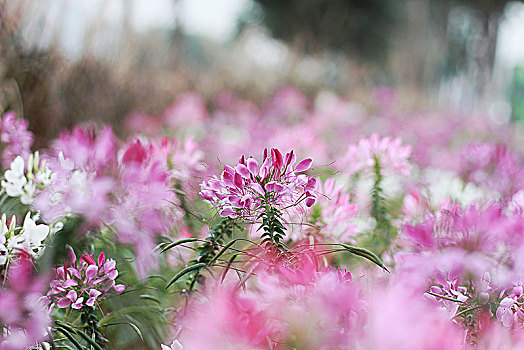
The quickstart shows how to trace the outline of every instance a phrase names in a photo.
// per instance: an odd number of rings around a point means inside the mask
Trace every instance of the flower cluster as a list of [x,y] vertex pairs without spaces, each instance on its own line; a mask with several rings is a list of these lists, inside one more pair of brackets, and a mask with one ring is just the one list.
[[[504,299],[500,303],[496,313],[497,319],[506,327],[522,327],[524,324],[524,309],[523,305],[524,301],[523,284],[519,283],[513,287]],[[503,296],[507,292],[503,291]]]
[[0,288],[0,328],[2,328],[0,335],[0,349],[5,350],[16,350],[25,349],[47,338],[47,330],[50,325],[49,316],[43,300],[43,294],[46,287],[47,280],[44,276],[35,277],[32,262],[24,258],[22,258],[13,263],[9,270],[6,284]]
[[1,181],[1,185],[9,197],[20,197],[20,201],[24,204],[31,204],[33,201],[35,196],[35,192],[44,188],[52,182],[53,178],[53,174],[47,166],[45,161],[40,162],[39,154],[37,151],[34,155],[30,154],[27,161],[27,167],[22,156],[18,156],[10,163],[10,169],[6,170],[4,176],[4,180]]
[[[167,232],[171,232],[182,216],[182,212],[178,206],[177,196],[173,190],[174,182],[183,177],[171,170],[177,155],[175,141],[149,142],[136,138],[119,148],[114,134],[110,128],[104,128],[97,133],[92,129],[77,127],[70,133],[63,133],[53,146],[53,151],[48,153],[47,157],[49,166],[54,175],[50,184],[36,193],[33,205],[47,222],[54,222],[68,216],[82,216],[90,229],[108,226],[116,229],[117,238],[121,243],[134,245],[137,256],[137,270],[141,276],[157,265],[156,256],[150,253],[156,245],[155,236]],[[184,151],[186,159],[195,154],[196,159],[190,159],[186,165],[186,172],[192,172],[191,167],[196,164],[199,154],[195,144],[188,144]],[[190,175],[185,173],[185,180]]]
[[215,176],[211,179],[201,184],[201,195],[203,199],[207,200],[220,210],[220,216],[233,218],[240,217],[251,219],[260,211],[264,211],[267,207],[280,209],[295,206],[304,201],[309,208],[316,202],[316,196],[314,192],[317,186],[317,182],[315,178],[307,176],[305,172],[311,168],[312,158],[307,158],[295,165],[296,157],[293,151],[288,152],[284,158],[278,149],[272,148],[270,156],[266,148],[261,166],[253,157],[246,159],[243,155],[234,168],[226,165],[220,178]]
[[17,119],[14,112],[7,112],[0,121],[0,140],[2,144],[2,148],[1,163],[3,168],[7,168],[17,156],[22,156],[25,160],[30,156],[30,148],[33,141],[33,134],[27,130],[28,124],[26,119]]
[[24,256],[36,258],[41,255],[44,248],[44,241],[50,233],[50,229],[49,226],[42,224],[36,224],[34,220],[30,217],[32,213],[28,212],[24,220],[22,227],[17,227],[15,215],[10,220],[9,227],[7,224],[7,219],[5,214],[2,215],[0,226],[0,267],[14,257],[22,255]]
[[407,161],[411,154],[412,149],[410,145],[402,145],[402,140],[398,137],[394,139],[387,137],[381,138],[378,134],[374,134],[367,138],[362,138],[357,144],[353,144],[349,146],[343,158],[341,167],[350,175],[361,172],[372,172],[377,160],[384,172],[390,174],[399,174],[408,175],[412,165]]
[[345,348],[355,344],[356,337],[362,330],[365,318],[365,303],[361,298],[359,288],[352,282],[350,273],[345,270],[320,270],[317,255],[310,250],[296,254],[298,264],[291,265],[282,261],[278,262],[270,269],[264,264],[256,270],[257,274],[248,284],[244,293],[231,283],[211,285],[204,296],[193,300],[180,324],[182,328],[178,340],[185,349],[232,348],[239,347],[249,349],[280,349],[285,344],[298,349]]
[[115,261],[111,259],[106,260],[104,252],[100,253],[96,262],[94,257],[88,254],[84,254],[77,260],[76,256],[73,250],[68,248],[68,260],[66,264],[56,269],[56,277],[50,284],[51,288],[47,294],[49,304],[52,309],[55,305],[59,308],[66,308],[70,307],[77,310],[85,307],[92,308],[112,290],[118,294],[125,290],[124,284],[114,284],[118,274]]

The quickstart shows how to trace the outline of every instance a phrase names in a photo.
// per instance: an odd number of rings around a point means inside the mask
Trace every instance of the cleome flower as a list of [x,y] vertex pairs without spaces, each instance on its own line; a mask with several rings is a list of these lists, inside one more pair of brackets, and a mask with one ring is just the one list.
[[380,167],[387,173],[408,175],[411,168],[408,158],[410,157],[412,150],[411,145],[402,145],[402,141],[400,138],[392,139],[388,137],[381,138],[378,134],[374,134],[367,138],[362,138],[358,143],[349,146],[342,160],[342,168],[350,175],[362,172],[371,172],[377,159],[380,163]]
[[524,298],[523,285],[520,281],[519,283],[515,283],[513,288],[510,292],[506,292],[504,289],[501,293],[501,297],[507,294],[507,296],[502,299],[496,312],[496,317],[504,326],[509,328],[514,327],[521,327],[524,323]]
[[316,179],[304,173],[311,168],[312,158],[306,158],[295,165],[296,157],[293,151],[288,152],[284,158],[278,149],[273,148],[270,153],[265,149],[261,166],[253,157],[246,159],[243,155],[239,160],[237,165],[233,167],[226,165],[220,178],[215,176],[211,179],[201,184],[201,197],[210,202],[219,210],[222,217],[236,218],[240,216],[248,220],[253,219],[256,214],[269,208],[283,209],[288,207],[292,207],[304,202],[307,207],[311,207],[317,199],[314,191],[318,185]]
[[12,258],[20,256],[38,258],[42,253],[44,249],[43,241],[47,238],[50,232],[49,226],[42,224],[37,225],[31,216],[29,211],[24,220],[22,227],[17,227],[16,222],[16,216],[12,216],[8,227],[7,222],[6,214],[2,215],[0,226],[0,267],[5,264]]
[[77,310],[83,307],[91,308],[108,293],[113,290],[118,294],[125,290],[125,286],[121,284],[114,284],[118,274],[115,261],[111,259],[106,260],[104,252],[100,253],[96,262],[92,255],[86,254],[82,255],[78,261],[73,250],[69,247],[68,252],[68,259],[64,266],[56,268],[56,277],[50,284],[51,288],[47,294],[48,301],[52,309],[55,305],[59,308],[66,308],[70,307]]
[[2,168],[7,168],[16,157],[21,155],[23,159],[27,159],[30,154],[30,148],[33,142],[34,136],[28,129],[28,123],[26,119],[16,117],[15,113],[11,111],[6,113],[0,120],[0,143],[2,151],[0,156]]
[[10,169],[5,171],[4,178],[1,182],[2,189],[11,197],[20,197],[20,201],[24,204],[32,204],[37,190],[40,190],[50,184],[53,178],[53,174],[47,166],[45,161],[40,162],[39,153],[35,151],[35,154],[30,154],[26,165],[22,156],[18,156],[10,163]]
[[47,336],[47,330],[51,323],[46,306],[42,298],[47,282],[47,278],[45,274],[38,276],[31,261],[24,256],[12,263],[7,273],[6,278],[0,288],[0,328],[3,330],[0,333],[0,349],[5,350],[12,350],[27,349],[36,343],[45,340]]

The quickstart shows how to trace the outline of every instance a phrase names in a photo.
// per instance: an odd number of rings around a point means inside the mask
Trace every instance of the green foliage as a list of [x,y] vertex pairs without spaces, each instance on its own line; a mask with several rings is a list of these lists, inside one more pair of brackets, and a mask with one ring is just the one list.
[[381,185],[383,180],[379,159],[375,155],[375,161],[373,170],[374,178],[374,182],[371,194],[371,205],[372,205],[370,213],[372,217],[376,220],[376,224],[374,232],[372,245],[374,250],[377,251],[380,257],[390,246],[395,235],[395,230],[391,222],[391,221]]
[[[189,265],[177,273],[169,282],[166,287],[167,288],[176,282],[185,275],[189,276],[187,280],[187,287],[189,291],[192,291],[196,283],[203,279],[201,275],[201,270],[208,266],[210,266],[229,248],[235,243],[235,240],[231,241],[226,244],[226,240],[232,237],[234,228],[236,227],[234,220],[230,218],[223,218],[219,223],[211,228],[209,232],[209,237],[201,244],[197,248],[197,254],[189,263]],[[189,241],[182,240],[180,241],[169,244],[163,248],[163,252],[183,243],[188,243]]]
[[370,251],[364,248],[352,246],[347,244],[341,244],[347,251],[357,256],[363,257],[364,258],[372,262],[385,270],[389,272],[389,271],[382,261],[377,255]]
[[280,251],[284,251],[286,247],[282,242],[285,235],[286,234],[284,225],[280,222],[281,213],[277,208],[267,207],[266,210],[258,215],[257,219],[262,219],[262,224],[258,230],[263,230],[263,234],[261,236],[262,240],[262,244],[265,248],[269,248],[273,245],[277,247]]

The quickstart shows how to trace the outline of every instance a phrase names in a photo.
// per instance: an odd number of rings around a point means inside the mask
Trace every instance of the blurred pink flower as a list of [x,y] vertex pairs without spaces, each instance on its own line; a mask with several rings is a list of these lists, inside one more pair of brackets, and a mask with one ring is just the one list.
[[411,154],[411,146],[402,144],[401,138],[392,139],[389,137],[380,138],[376,133],[367,138],[363,138],[355,145],[350,145],[342,159],[340,167],[350,175],[360,172],[372,172],[375,162],[375,158],[379,160],[383,174],[399,174],[408,175],[412,165],[407,161]]
[[387,286],[380,288],[373,288],[370,297],[368,319],[365,330],[365,336],[359,341],[363,349],[416,349],[425,350],[454,349],[459,350],[464,348],[464,333],[457,324],[450,322],[446,314],[432,308],[419,298],[412,296],[412,291],[399,284],[395,286]]
[[31,153],[30,148],[33,142],[34,136],[28,129],[28,124],[27,120],[16,118],[15,113],[13,112],[7,112],[0,120],[0,139],[2,146],[1,164],[4,169],[8,168],[12,161],[18,156],[22,156],[26,160]]
[[0,338],[0,348],[3,350],[16,350],[25,349],[39,342],[44,341],[47,337],[47,330],[51,325],[47,310],[43,301],[43,294],[48,280],[44,276],[36,277],[31,260],[20,258],[9,269],[6,286],[0,287],[0,324],[3,328]]

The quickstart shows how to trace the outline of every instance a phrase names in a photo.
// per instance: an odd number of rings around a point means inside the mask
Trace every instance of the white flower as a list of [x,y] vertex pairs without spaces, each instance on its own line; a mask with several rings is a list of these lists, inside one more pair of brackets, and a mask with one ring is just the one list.
[[183,346],[182,345],[179,341],[175,339],[171,345],[172,346],[167,346],[163,344],[161,344],[161,350],[183,350]]
[[21,156],[17,156],[11,164],[11,168],[5,172],[1,185],[5,190],[8,196],[13,197],[20,197],[20,201],[24,204],[28,205],[33,202],[37,189],[41,189],[47,186],[52,182],[56,175],[49,169],[44,161],[39,165],[39,157],[37,151],[34,156],[32,154],[28,160],[28,170],[26,175],[24,172],[24,161]]
[[43,163],[36,172],[35,174],[35,178],[40,185],[40,186],[45,187],[49,185],[53,180],[55,178],[56,174],[52,173],[45,162],[43,162]]
[[21,196],[25,193],[24,188],[28,181],[24,173],[24,161],[21,156],[17,156],[10,165],[10,169],[7,170],[4,175],[4,180],[2,180],[1,185],[5,190],[8,196],[12,197],[16,197]]
[[8,242],[8,249],[11,250],[17,249],[26,251],[36,257],[41,253],[43,246],[42,242],[46,239],[50,231],[49,226],[43,224],[37,225],[31,217],[31,213],[29,211],[24,220],[23,226],[20,234],[16,236],[11,237]]

